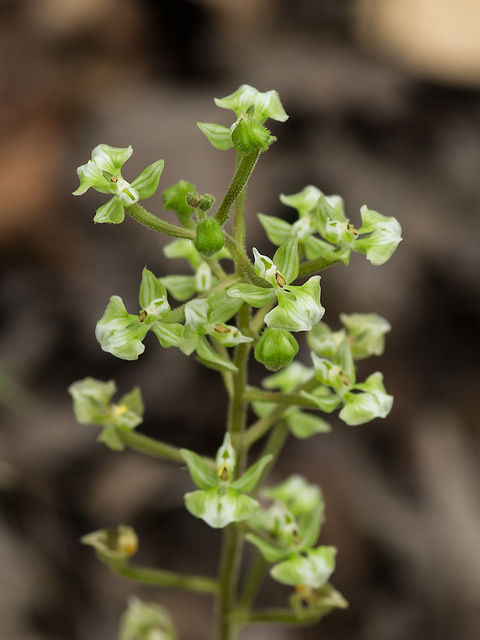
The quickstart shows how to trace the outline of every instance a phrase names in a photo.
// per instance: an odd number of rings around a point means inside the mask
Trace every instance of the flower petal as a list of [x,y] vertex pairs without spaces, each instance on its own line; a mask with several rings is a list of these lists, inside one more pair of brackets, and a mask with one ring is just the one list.
[[94,222],[101,223],[121,224],[124,221],[125,215],[124,207],[116,195],[108,201],[108,202],[97,209],[94,218]]

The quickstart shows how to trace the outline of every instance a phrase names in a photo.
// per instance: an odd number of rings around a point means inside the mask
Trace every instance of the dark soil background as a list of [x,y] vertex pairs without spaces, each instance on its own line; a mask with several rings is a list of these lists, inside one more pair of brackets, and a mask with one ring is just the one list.
[[[99,142],[135,148],[124,174],[131,178],[160,157],[166,161],[159,192],[183,177],[220,198],[233,172],[233,155],[212,149],[196,126],[197,121],[231,124],[231,117],[212,103],[247,82],[262,91],[277,88],[290,119],[284,124],[269,122],[278,141],[261,160],[249,187],[250,242],[269,252],[255,214],[289,215],[277,198],[313,183],[327,193],[341,193],[354,225],[363,204],[400,220],[405,239],[390,262],[378,269],[355,255],[348,270],[341,265],[323,273],[322,292],[327,322],[336,329],[340,312],[378,312],[392,323],[385,356],[361,367],[364,374],[380,368],[396,403],[389,418],[350,429],[335,419],[332,434],[289,443],[273,481],[298,470],[324,489],[328,517],[320,541],[338,546],[338,565],[332,581],[350,602],[350,608],[327,617],[319,626],[308,629],[248,628],[243,640],[475,640],[480,637],[479,361],[480,93],[473,85],[434,81],[358,46],[353,1],[236,1],[6,0],[0,3],[0,531],[0,638],[7,640],[112,640],[129,593],[163,603],[170,609],[183,640],[206,640],[212,637],[210,598],[138,587],[111,575],[78,540],[86,532],[124,522],[134,526],[140,537],[139,563],[214,575],[220,534],[184,513],[182,495],[192,487],[186,470],[127,451],[117,454],[96,443],[96,430],[75,424],[66,387],[86,375],[116,380],[121,394],[140,384],[147,411],[140,431],[212,455],[221,440],[226,407],[217,376],[172,350],[161,350],[152,338],[137,363],[122,362],[99,350],[93,331],[110,295],[118,294],[133,309],[144,264],[160,276],[182,267],[162,256],[165,242],[130,220],[119,226],[93,225],[92,217],[104,198],[95,192],[78,199],[71,196],[78,183],[75,171]],[[262,606],[285,605],[289,591],[269,581],[260,595]],[[153,212],[161,213],[160,196],[149,203]]]

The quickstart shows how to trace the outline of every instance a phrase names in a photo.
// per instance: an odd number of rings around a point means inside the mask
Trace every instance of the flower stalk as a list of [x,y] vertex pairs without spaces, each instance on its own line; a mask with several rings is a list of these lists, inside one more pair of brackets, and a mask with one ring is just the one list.
[[[103,351],[125,361],[137,360],[150,342],[163,349],[178,349],[181,357],[194,356],[198,363],[219,373],[229,402],[223,440],[214,457],[205,457],[189,449],[176,447],[137,432],[145,411],[138,386],[116,398],[116,383],[88,377],[69,386],[77,422],[98,428],[98,441],[115,452],[127,447],[154,458],[179,465],[179,473],[188,473],[195,488],[183,495],[186,511],[213,529],[223,529],[216,579],[133,565],[128,561],[138,548],[137,534],[127,524],[83,535],[82,542],[93,547],[100,559],[117,575],[143,585],[178,588],[215,596],[215,640],[234,640],[242,626],[254,624],[315,625],[328,611],[348,606],[329,581],[335,567],[335,547],[318,545],[325,506],[320,488],[295,473],[274,487],[266,482],[290,438],[307,439],[326,433],[333,427],[322,417],[335,411],[347,425],[359,425],[388,415],[393,402],[378,370],[359,382],[356,361],[383,354],[389,322],[375,314],[340,314],[341,328],[333,330],[324,321],[319,272],[341,261],[347,267],[353,251],[362,254],[373,265],[381,265],[391,257],[402,238],[399,222],[364,206],[360,209],[361,225],[349,222],[341,196],[324,194],[312,184],[295,194],[279,196],[282,203],[295,209],[299,218],[293,222],[259,213],[259,220],[275,250],[265,255],[247,245],[246,188],[259,157],[276,139],[264,125],[268,118],[282,123],[289,119],[276,91],[263,92],[244,84],[235,93],[215,101],[218,107],[233,111],[236,119],[230,127],[209,123],[197,123],[211,144],[221,151],[236,149],[235,173],[215,214],[209,215],[216,198],[211,193],[200,194],[192,183],[182,179],[162,192],[163,208],[176,214],[181,225],[172,224],[148,212],[139,202],[156,194],[165,161],[157,159],[130,183],[121,172],[134,149],[99,144],[93,149],[91,159],[77,169],[80,184],[74,195],[81,195],[91,188],[110,198],[95,211],[95,223],[122,224],[126,214],[149,229],[173,239],[164,248],[165,257],[186,260],[188,272],[158,276],[154,265],[142,269],[137,306],[128,310],[120,295],[112,295],[94,333]],[[168,614],[156,604],[134,600],[122,620],[122,639],[148,633],[169,640],[178,638]],[[255,610],[255,600],[263,581],[271,579],[292,588],[288,608]],[[256,546],[258,554],[242,586],[238,583],[246,543]],[[251,366],[269,371],[256,387],[248,382]],[[231,235],[224,228],[233,206],[234,210]],[[184,380],[179,382],[178,399],[185,396]]]

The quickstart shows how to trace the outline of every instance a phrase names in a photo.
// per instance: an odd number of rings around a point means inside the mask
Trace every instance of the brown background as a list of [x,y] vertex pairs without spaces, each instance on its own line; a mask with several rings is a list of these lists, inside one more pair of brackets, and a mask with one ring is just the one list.
[[[295,193],[309,183],[344,196],[351,221],[358,225],[361,204],[400,219],[405,239],[388,265],[378,269],[355,255],[347,271],[341,265],[324,273],[321,287],[327,322],[337,329],[339,312],[378,312],[393,324],[385,356],[362,365],[362,375],[379,368],[396,400],[389,419],[352,429],[333,419],[334,433],[288,445],[274,481],[298,471],[323,487],[328,517],[320,541],[338,546],[338,566],[332,582],[352,604],[309,630],[247,629],[243,639],[282,640],[474,640],[480,636],[479,485],[479,294],[480,56],[458,54],[476,22],[475,2],[456,3],[466,31],[440,13],[449,2],[393,2],[376,2],[284,0],[254,1],[5,0],[0,3],[0,229],[0,636],[8,640],[107,640],[115,638],[117,621],[130,592],[165,604],[171,610],[183,640],[206,640],[211,637],[209,597],[138,588],[111,575],[77,539],[88,531],[121,523],[133,524],[140,536],[139,563],[214,575],[219,534],[184,513],[181,495],[192,487],[186,471],[127,452],[116,454],[95,443],[95,430],[75,424],[66,387],[86,375],[116,380],[121,394],[139,382],[146,404],[145,433],[212,455],[222,438],[225,404],[217,375],[148,339],[146,353],[135,363],[124,363],[99,350],[93,331],[111,293],[121,295],[129,309],[135,309],[141,270],[145,264],[159,276],[184,267],[163,257],[164,241],[129,220],[119,227],[93,226],[92,217],[104,196],[89,193],[79,200],[70,195],[78,183],[75,171],[98,142],[135,147],[124,173],[130,180],[158,157],[166,161],[159,192],[183,177],[220,198],[233,172],[232,155],[212,149],[194,124],[198,121],[230,124],[231,117],[212,103],[246,82],[263,91],[276,88],[290,117],[286,124],[270,123],[278,141],[261,161],[249,187],[247,208],[251,243],[268,253],[255,213],[289,216],[277,193]],[[262,606],[284,605],[290,591],[269,581],[261,595]],[[161,213],[161,198],[151,200],[151,211]],[[449,40],[442,39],[441,25],[448,25]]]

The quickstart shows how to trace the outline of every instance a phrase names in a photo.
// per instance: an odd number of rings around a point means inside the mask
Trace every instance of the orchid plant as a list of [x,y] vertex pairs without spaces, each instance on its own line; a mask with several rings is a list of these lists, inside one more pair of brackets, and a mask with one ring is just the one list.
[[[260,222],[275,249],[272,258],[246,246],[245,189],[260,155],[266,152],[276,139],[264,125],[269,118],[284,123],[288,118],[276,90],[263,93],[245,84],[232,94],[215,102],[219,107],[235,112],[231,127],[209,123],[197,123],[211,144],[219,150],[237,152],[234,176],[216,210],[214,195],[198,193],[195,186],[183,179],[163,191],[163,208],[176,214],[178,225],[147,212],[138,202],[155,195],[165,161],[155,161],[130,183],[122,175],[123,167],[133,150],[101,144],[93,149],[91,160],[77,169],[80,185],[73,195],[81,195],[90,188],[113,197],[96,210],[95,222],[121,224],[126,214],[152,230],[173,238],[165,248],[166,257],[185,259],[193,272],[189,275],[157,275],[146,267],[141,276],[138,311],[128,312],[120,296],[112,296],[95,330],[101,349],[122,360],[135,360],[145,351],[144,338],[151,330],[162,348],[173,348],[218,372],[229,400],[224,439],[210,459],[146,436],[137,430],[143,419],[143,400],[137,387],[115,402],[116,382],[86,378],[69,386],[77,421],[101,428],[99,440],[115,451],[129,447],[179,466],[179,473],[190,473],[193,488],[184,497],[187,512],[223,534],[217,577],[212,578],[141,567],[130,561],[138,546],[135,531],[123,524],[84,535],[83,542],[94,547],[101,561],[117,574],[142,583],[179,587],[211,595],[216,601],[216,640],[233,640],[244,626],[262,623],[300,625],[315,624],[331,610],[348,606],[344,598],[329,581],[335,569],[335,547],[318,544],[325,509],[321,489],[296,473],[274,487],[268,484],[269,475],[289,437],[309,439],[332,429],[325,416],[339,409],[338,417],[348,425],[358,425],[389,415],[393,400],[384,387],[382,374],[376,371],[364,381],[357,381],[356,361],[382,353],[389,322],[375,314],[341,314],[342,329],[332,330],[323,320],[319,273],[337,262],[348,265],[352,251],[362,254],[374,265],[382,265],[392,256],[402,238],[398,221],[362,206],[359,229],[348,219],[341,196],[324,194],[312,184],[295,194],[279,196],[282,203],[298,212],[298,220],[292,224],[280,218],[259,214]],[[168,613],[161,606],[133,599],[121,620],[119,640],[174,640],[177,636]],[[288,602],[275,609],[261,610],[254,605],[257,593],[264,579],[272,579],[292,588]],[[258,557],[240,582],[239,575],[244,540],[255,547]],[[252,386],[247,379],[252,358],[269,371],[260,387]],[[310,350],[310,362],[296,360],[302,334]],[[251,446],[263,440],[263,450],[256,461],[251,455]],[[249,423],[249,405],[257,418]]]

